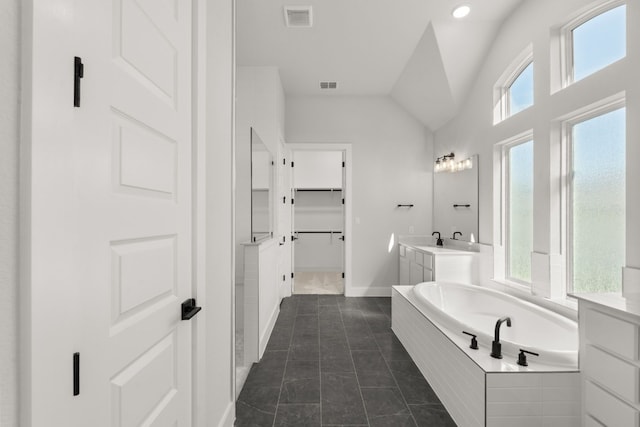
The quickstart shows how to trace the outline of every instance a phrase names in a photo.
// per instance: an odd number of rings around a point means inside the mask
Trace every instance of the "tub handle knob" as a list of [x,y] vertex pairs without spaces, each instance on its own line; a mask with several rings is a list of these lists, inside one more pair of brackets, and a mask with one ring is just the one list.
[[476,338],[477,336],[471,333],[464,331],[462,331],[463,333],[472,337],[471,340],[470,348],[476,350],[478,349],[478,343]]
[[518,365],[523,366],[528,366],[526,355],[527,354],[529,354],[535,356],[539,356],[539,354],[521,349],[519,350],[520,352],[518,358]]

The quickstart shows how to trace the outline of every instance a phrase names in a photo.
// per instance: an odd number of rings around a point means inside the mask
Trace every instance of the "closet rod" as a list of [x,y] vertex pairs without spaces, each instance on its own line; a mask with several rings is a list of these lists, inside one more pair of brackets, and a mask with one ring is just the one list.
[[342,231],[294,231],[294,233],[309,234],[342,234]]
[[314,192],[334,192],[342,191],[342,189],[340,188],[331,188],[327,189],[294,189],[295,191]]

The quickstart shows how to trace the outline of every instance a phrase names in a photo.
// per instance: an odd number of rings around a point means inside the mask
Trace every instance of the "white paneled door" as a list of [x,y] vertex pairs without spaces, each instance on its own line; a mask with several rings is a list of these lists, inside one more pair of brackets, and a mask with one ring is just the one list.
[[[46,144],[34,135],[31,149],[35,163],[32,174],[31,217],[43,217],[47,208],[44,198],[55,203],[47,213],[47,224],[58,227],[55,235],[64,237],[69,256],[59,260],[63,265],[42,262],[32,266],[32,293],[40,293],[47,283],[37,279],[63,270],[66,293],[52,294],[48,304],[61,304],[56,310],[68,313],[64,320],[56,319],[46,301],[35,295],[33,300],[32,339],[39,350],[47,350],[36,341],[50,320],[53,334],[60,334],[61,340],[51,340],[52,357],[31,351],[31,402],[33,426],[123,427],[144,426],[191,426],[191,392],[192,328],[197,319],[181,321],[181,303],[192,296],[192,174],[191,51],[192,23],[191,0],[96,0],[68,1],[34,0],[34,63],[33,128],[47,129],[42,120],[48,113],[54,129],[57,113],[68,121],[67,138],[55,141],[66,154],[64,172],[48,179],[36,159],[46,155]],[[79,107],[73,107],[71,76],[75,55],[84,63]],[[55,253],[55,242],[49,229],[32,228],[32,247]],[[62,48],[37,33],[48,20],[56,20],[57,32],[70,31]],[[80,353],[79,395],[72,396],[72,353]],[[37,80],[54,79],[59,71],[62,98],[43,85],[39,92]],[[60,55],[47,55],[42,49],[60,49]],[[49,66],[54,77],[47,77],[41,67]],[[38,113],[36,103],[49,107]]]

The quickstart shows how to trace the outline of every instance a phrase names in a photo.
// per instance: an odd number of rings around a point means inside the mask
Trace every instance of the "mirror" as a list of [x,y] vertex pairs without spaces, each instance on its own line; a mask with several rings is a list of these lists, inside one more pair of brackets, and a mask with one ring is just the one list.
[[272,237],[273,233],[272,209],[273,163],[273,158],[270,152],[253,128],[251,130],[251,238],[252,242],[257,242]]
[[434,173],[434,195],[433,216],[434,230],[441,233],[442,238],[452,238],[455,231],[463,234],[455,236],[458,240],[473,242],[479,242],[478,197],[478,155],[471,156],[472,168],[454,172],[442,172]]

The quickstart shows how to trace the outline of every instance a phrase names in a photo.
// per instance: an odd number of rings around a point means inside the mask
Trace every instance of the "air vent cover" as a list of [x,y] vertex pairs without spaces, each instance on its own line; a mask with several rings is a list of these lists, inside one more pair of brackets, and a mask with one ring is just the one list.
[[334,82],[325,81],[321,81],[320,84],[320,89],[337,89],[337,82],[333,81]]
[[313,22],[312,15],[312,6],[285,6],[284,11],[286,26],[294,28],[308,28],[312,27]]

